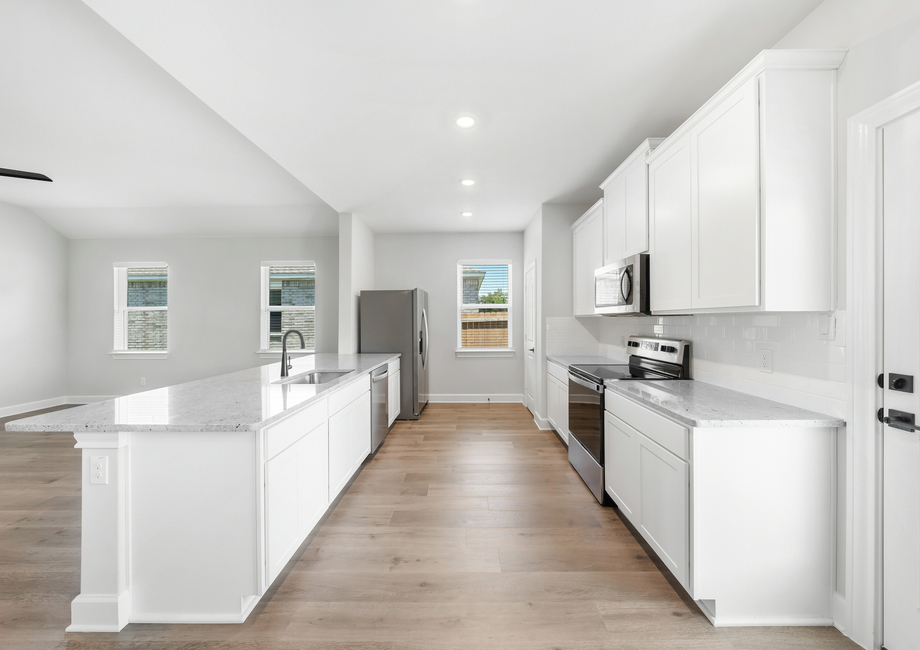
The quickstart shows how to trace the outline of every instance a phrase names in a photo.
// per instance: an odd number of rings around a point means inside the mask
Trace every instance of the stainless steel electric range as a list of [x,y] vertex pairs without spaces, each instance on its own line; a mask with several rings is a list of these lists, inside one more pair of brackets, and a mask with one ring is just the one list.
[[686,341],[648,337],[630,336],[627,342],[628,364],[595,364],[573,365],[569,367],[568,418],[569,427],[568,448],[569,461],[600,503],[605,503],[604,481],[604,381],[609,380],[669,380],[690,378],[690,343]]

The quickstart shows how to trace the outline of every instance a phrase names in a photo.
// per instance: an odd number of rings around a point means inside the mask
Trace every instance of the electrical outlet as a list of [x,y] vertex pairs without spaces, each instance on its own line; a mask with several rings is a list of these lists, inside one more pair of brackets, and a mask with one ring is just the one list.
[[620,346],[625,348],[626,346],[626,338],[625,336],[621,336],[620,339]]
[[773,369],[773,357],[772,350],[761,349],[757,351],[758,353],[758,367],[761,372],[772,373]]
[[146,386],[146,379],[145,377],[141,377],[140,380],[140,385],[142,386]]
[[95,456],[90,458],[90,484],[102,485],[106,485],[109,483],[108,472],[108,456]]

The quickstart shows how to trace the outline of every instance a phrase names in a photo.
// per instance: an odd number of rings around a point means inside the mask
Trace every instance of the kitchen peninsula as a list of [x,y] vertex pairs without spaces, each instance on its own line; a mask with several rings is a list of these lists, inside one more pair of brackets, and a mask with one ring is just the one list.
[[[72,431],[82,454],[81,592],[72,603],[71,631],[117,631],[130,623],[242,623],[370,453],[370,375],[379,366],[398,367],[399,354],[317,354],[294,359],[288,383],[281,383],[280,364],[272,364],[11,422],[5,427],[11,431]],[[348,372],[318,385],[296,381],[314,371],[343,370]]]

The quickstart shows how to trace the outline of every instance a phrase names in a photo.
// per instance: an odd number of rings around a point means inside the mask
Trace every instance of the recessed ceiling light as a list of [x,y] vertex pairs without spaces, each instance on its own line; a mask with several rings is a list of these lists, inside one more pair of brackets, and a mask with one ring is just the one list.
[[461,216],[466,217],[470,217],[474,214],[471,212],[466,211],[468,212],[463,212],[462,211]]
[[471,186],[475,184],[475,181],[471,179],[464,179],[460,181],[461,184],[465,186]]
[[456,119],[456,125],[461,128],[466,129],[473,127],[477,123],[474,117],[470,115],[462,115]]

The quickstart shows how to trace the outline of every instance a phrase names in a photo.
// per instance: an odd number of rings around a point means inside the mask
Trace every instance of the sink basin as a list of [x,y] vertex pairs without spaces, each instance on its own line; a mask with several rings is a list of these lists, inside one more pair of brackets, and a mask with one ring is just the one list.
[[288,379],[284,379],[275,383],[286,384],[320,384],[330,382],[354,371],[350,370],[329,370],[327,371],[313,371]]

